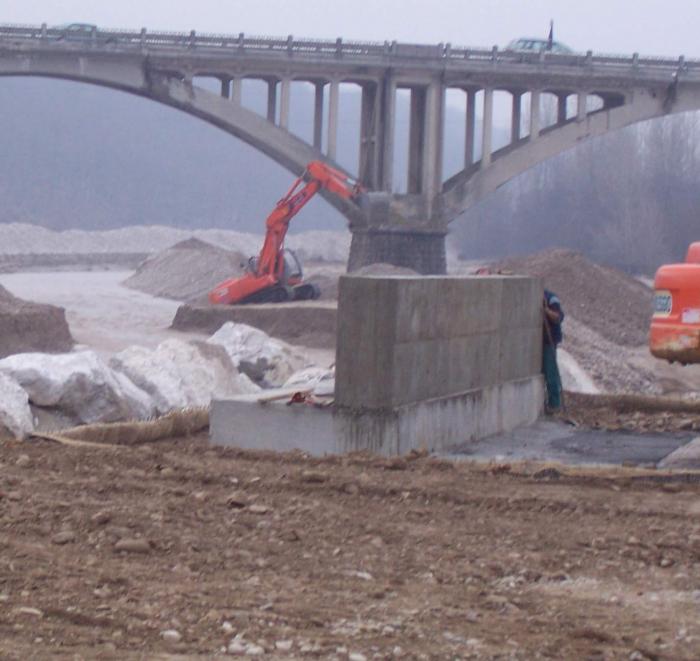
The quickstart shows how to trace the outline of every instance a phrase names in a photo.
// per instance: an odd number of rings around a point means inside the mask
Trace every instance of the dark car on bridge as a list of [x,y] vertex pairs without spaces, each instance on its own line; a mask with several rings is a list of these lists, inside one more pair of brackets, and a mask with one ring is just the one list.
[[117,41],[115,37],[106,35],[100,31],[96,25],[85,23],[72,23],[70,24],[60,25],[52,27],[52,31],[63,33],[52,37],[58,41],[104,44],[111,44]]

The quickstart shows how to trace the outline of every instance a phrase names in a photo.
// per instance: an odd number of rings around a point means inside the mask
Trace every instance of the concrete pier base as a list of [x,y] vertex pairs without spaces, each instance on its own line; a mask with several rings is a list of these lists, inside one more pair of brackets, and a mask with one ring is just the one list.
[[388,410],[355,410],[347,408],[316,408],[305,404],[287,406],[289,397],[277,402],[258,403],[255,395],[212,402],[210,418],[210,435],[213,443],[241,448],[283,451],[299,450],[317,456],[367,450],[382,455],[404,454],[414,449],[422,449],[432,452],[447,452],[467,442],[510,431],[517,427],[535,422],[541,411],[543,388],[541,377],[537,376],[446,397],[424,401]]
[[424,275],[440,275],[446,273],[446,258],[445,243],[446,235],[442,233],[407,233],[369,229],[353,230],[348,266],[348,271],[352,272],[372,263],[385,263],[410,268]]
[[406,276],[382,277],[342,276],[340,284],[334,408],[319,409],[305,404],[286,405],[294,391],[279,393],[279,400],[254,395],[212,403],[210,424],[212,442],[254,449],[301,450],[317,455],[366,450],[386,455],[401,454],[417,449],[442,451],[535,422],[541,411],[544,399],[541,373],[542,287],[538,280],[520,277],[472,277],[462,278]]

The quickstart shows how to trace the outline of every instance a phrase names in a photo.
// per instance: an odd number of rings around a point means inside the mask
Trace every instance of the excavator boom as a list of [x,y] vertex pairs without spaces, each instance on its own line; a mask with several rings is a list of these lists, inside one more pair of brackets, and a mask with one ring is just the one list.
[[293,184],[286,194],[277,204],[266,220],[266,233],[262,248],[253,267],[240,277],[227,280],[216,286],[209,294],[210,302],[216,304],[231,304],[251,302],[277,301],[317,297],[318,291],[314,286],[301,283],[301,277],[288,278],[285,273],[285,261],[284,240],[291,220],[322,188],[349,201],[361,192],[360,186],[344,173],[319,161],[311,161],[304,172]]

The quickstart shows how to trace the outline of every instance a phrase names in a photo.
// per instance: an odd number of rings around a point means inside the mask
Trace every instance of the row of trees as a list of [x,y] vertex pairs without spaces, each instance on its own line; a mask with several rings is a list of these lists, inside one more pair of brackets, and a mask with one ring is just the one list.
[[682,260],[689,242],[700,239],[700,151],[695,139],[700,133],[700,114],[690,113],[641,124],[584,142],[576,148],[544,163],[515,179],[456,221],[453,233],[464,257],[477,258],[523,254],[554,246],[569,247],[583,252],[593,259],[633,272],[652,273],[661,263]]

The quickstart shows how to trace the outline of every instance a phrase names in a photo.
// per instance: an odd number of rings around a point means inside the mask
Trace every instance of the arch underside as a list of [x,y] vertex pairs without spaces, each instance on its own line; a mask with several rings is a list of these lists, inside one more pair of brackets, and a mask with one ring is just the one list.
[[480,161],[458,173],[445,182],[437,204],[440,220],[446,225],[469,208],[510,180],[537,165],[574,147],[587,138],[601,136],[611,131],[667,115],[700,109],[700,93],[696,88],[679,89],[672,106],[668,105],[667,100],[652,92],[638,92],[630,102],[621,106],[588,114],[581,120],[575,118],[545,130],[535,139],[525,138],[492,153],[490,166],[482,169]]
[[[40,64],[20,62],[20,66],[10,66],[0,58],[0,77],[19,76],[45,77],[95,85],[135,95],[169,106],[208,122],[265,154],[296,176],[300,176],[309,162],[313,160],[323,160],[339,170],[343,167],[330,160],[322,153],[287,131],[276,126],[256,113],[216,94],[212,93],[172,76],[150,69],[140,61],[114,64],[109,62],[87,63],[82,58],[60,59],[51,67],[51,58],[45,58]],[[364,214],[357,205],[322,190],[318,193],[352,223],[362,219]]]

